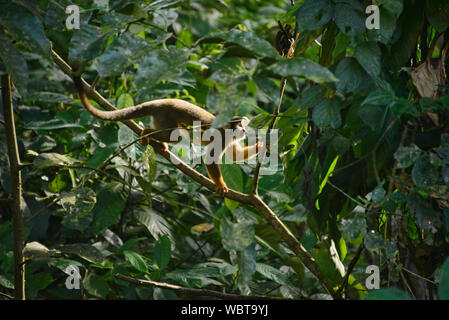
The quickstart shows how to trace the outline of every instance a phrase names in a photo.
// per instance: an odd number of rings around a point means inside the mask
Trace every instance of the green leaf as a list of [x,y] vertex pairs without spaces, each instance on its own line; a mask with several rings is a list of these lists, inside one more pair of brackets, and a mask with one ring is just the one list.
[[224,40],[226,43],[230,43],[235,44],[253,53],[258,56],[265,57],[277,57],[278,54],[275,48],[267,41],[250,32],[245,32],[237,29],[233,29],[228,31],[212,33],[203,38],[205,40],[212,41],[216,39]]
[[126,250],[122,252],[124,253],[125,259],[138,271],[143,273],[147,273],[148,272],[148,268],[143,257],[139,254],[133,251]]
[[106,280],[103,276],[93,275],[95,274],[89,274],[88,277],[83,280],[83,286],[86,291],[90,294],[97,297],[104,299],[106,299],[106,298],[108,294],[111,290]]
[[238,251],[238,255],[236,263],[238,264],[238,270],[237,285],[242,293],[248,293],[249,287],[248,289],[248,284],[251,282],[256,269],[256,253],[253,245],[251,245],[240,251]]
[[354,243],[358,238],[365,236],[367,228],[366,220],[363,214],[358,213],[351,219],[342,219],[339,228],[341,232],[344,239]]
[[340,284],[342,280],[342,276],[338,269],[336,264],[334,260],[332,259],[328,249],[323,248],[319,249],[314,247],[312,250],[314,258],[315,258],[318,265],[323,274],[329,282],[334,286]]
[[104,261],[104,257],[99,249],[89,244],[77,243],[73,244],[64,245],[57,248],[59,250],[64,253],[73,254],[78,256],[90,262],[95,263],[100,263]]
[[334,11],[334,7],[333,3],[329,0],[306,0],[299,8],[298,13],[297,11],[298,25],[299,29],[310,30],[318,29],[325,24],[332,18]]
[[290,59],[283,59],[279,60],[276,64],[272,65],[269,69],[273,72],[282,76],[286,77],[291,76],[295,76],[302,77],[315,82],[319,83],[334,82],[338,81],[334,74],[326,68],[311,60],[299,57],[295,57]]
[[45,57],[50,58],[51,45],[45,34],[41,21],[28,10],[28,9],[9,0],[0,0],[0,24],[6,27],[8,33],[12,34],[14,38],[29,47],[34,51],[39,53]]
[[386,190],[384,189],[382,184],[379,184],[372,192],[372,201],[375,203],[380,203],[384,198],[386,194]]
[[363,299],[366,300],[411,300],[411,299],[407,294],[407,293],[397,288],[388,288],[386,289],[382,289],[369,291],[364,297]]
[[80,162],[78,160],[65,155],[60,154],[56,153],[42,153],[37,156],[33,161],[33,165],[36,170],[39,170],[50,167],[56,167],[73,165],[78,162]]
[[350,57],[346,57],[339,62],[335,71],[335,76],[340,80],[336,83],[336,87],[338,91],[344,94],[353,92],[358,91],[370,84],[371,80],[366,72],[358,62],[355,58]]
[[403,98],[398,98],[390,104],[390,107],[393,114],[398,117],[402,116],[404,114],[409,114],[417,118],[419,115],[419,113],[414,105],[411,104],[407,99]]
[[28,275],[26,283],[27,288],[30,290],[42,290],[48,287],[54,280],[52,276],[49,273],[43,272],[39,273],[33,274],[32,275]]
[[449,300],[449,258],[447,258],[441,269],[439,284],[438,291],[440,301],[441,300]]
[[365,42],[357,46],[355,50],[355,57],[360,64],[369,75],[374,78],[378,78],[380,75],[382,66],[381,57],[381,51],[379,47],[376,42]]
[[157,263],[160,269],[165,269],[167,266],[169,262],[171,255],[171,244],[170,239],[166,236],[168,235],[163,235],[156,243],[154,251],[154,255]]
[[171,234],[171,228],[169,224],[166,219],[157,213],[157,212],[150,208],[145,208],[136,215],[137,220],[145,226],[153,237],[157,240],[163,235],[167,235],[171,239],[172,243],[175,243]]
[[93,215],[89,214],[94,206],[96,202],[96,195],[94,191],[88,188],[81,187],[72,190],[68,192],[62,192],[60,195],[60,202],[62,206],[67,213],[63,218],[62,224],[68,228],[74,230],[84,231],[93,219]]
[[81,25],[80,29],[74,31],[74,33],[71,39],[69,50],[69,55],[70,59],[77,61],[84,61],[91,60],[101,55],[105,48],[107,42],[110,35],[109,33],[103,34],[103,33],[100,27],[85,24]]
[[254,225],[252,221],[245,220],[237,223],[233,223],[225,217],[221,220],[220,229],[221,237],[223,246],[227,251],[236,250],[242,250],[249,246],[254,240],[254,236],[255,232],[254,229]]
[[355,42],[356,36],[361,33],[365,31],[365,15],[363,11],[358,8],[346,3],[337,3],[335,9],[335,13],[334,18],[337,25],[341,32],[345,34]]
[[120,126],[118,133],[118,142],[121,147],[122,147],[126,146],[135,141],[136,141],[136,142],[127,147],[125,150],[126,155],[132,159],[132,160],[136,160],[140,158],[142,156],[143,152],[143,147],[135,140],[138,138],[138,135],[127,126],[122,124],[118,125]]
[[341,100],[335,98],[333,99],[325,99],[315,107],[313,111],[312,118],[314,122],[319,128],[323,129],[329,126],[335,129],[341,127],[341,116],[340,111],[341,107]]
[[384,239],[383,239],[381,235],[373,231],[369,233],[368,232],[364,239],[364,244],[367,250],[374,251],[384,250],[385,253],[388,259],[394,259],[398,251],[396,247],[391,241]]
[[18,89],[20,93],[24,94],[27,90],[28,74],[28,66],[26,61],[24,57],[20,51],[13,45],[8,37],[4,34],[0,34],[0,43],[2,43],[2,50],[0,50],[0,58],[3,62],[6,68],[6,70],[11,76],[11,78],[14,84]]
[[417,186],[432,186],[438,183],[439,173],[437,169],[431,163],[430,158],[428,154],[424,154],[419,157],[416,162],[412,170],[412,178],[414,182]]
[[410,146],[400,146],[394,154],[394,158],[398,163],[398,168],[406,168],[410,166],[415,163],[415,162],[420,156],[422,152],[415,144],[411,144]]
[[122,109],[128,107],[134,106],[134,103],[133,98],[130,94],[126,93],[122,93],[117,100],[117,101],[116,105],[118,109]]
[[302,92],[301,99],[301,107],[304,109],[308,109],[314,107],[323,101],[324,97],[326,93],[326,88],[320,85],[315,85],[308,88]]
[[28,94],[24,96],[24,100],[32,102],[44,102],[49,104],[66,103],[71,103],[73,100],[73,98],[63,94],[51,92],[46,92],[42,91],[40,92],[35,92]]
[[103,77],[122,74],[127,68],[133,64],[138,62],[142,56],[151,51],[152,47],[148,42],[128,32],[125,32],[114,40],[106,49],[102,55],[95,59],[94,63],[94,67],[99,73]]
[[183,0],[157,0],[148,5],[146,8],[148,10],[154,11],[159,9],[168,7],[173,5]]
[[434,233],[441,227],[442,223],[440,213],[434,209],[431,202],[420,195],[417,191],[414,190],[409,194],[407,204],[409,205],[410,209],[413,214],[415,222],[421,229],[429,230]]
[[387,106],[371,105],[362,105],[357,108],[357,113],[362,121],[372,129],[372,130],[377,132],[383,128],[386,114],[388,110]]
[[288,279],[288,276],[277,269],[269,265],[261,263],[256,263],[256,272],[258,272],[262,275],[268,279],[273,281],[281,285],[291,285]]
[[139,66],[135,81],[138,88],[144,90],[151,88],[157,83],[161,81],[167,81],[176,82],[176,80],[183,75],[186,70],[186,66],[190,55],[190,53],[187,49],[183,49],[172,47],[170,47],[168,51],[163,49],[154,50],[147,54],[144,57],[139,64]]
[[156,176],[157,170],[156,154],[152,146],[148,146],[142,156],[142,161],[147,171],[148,177],[148,183],[150,183],[151,184],[154,180]]
[[377,3],[387,10],[393,13],[397,16],[398,16],[402,13],[403,7],[403,0],[378,0]]
[[0,275],[0,286],[1,286],[8,289],[14,289],[14,286],[12,282],[2,275]]
[[368,95],[368,96],[362,103],[362,105],[368,104],[369,105],[386,105],[390,104],[393,100],[395,95],[391,92],[384,89],[377,89],[373,91]]
[[103,184],[97,193],[97,201],[93,209],[94,218],[93,227],[95,234],[98,234],[105,229],[109,227],[118,221],[119,217],[125,206],[126,200],[126,193],[122,184],[117,182],[112,182],[105,184]]

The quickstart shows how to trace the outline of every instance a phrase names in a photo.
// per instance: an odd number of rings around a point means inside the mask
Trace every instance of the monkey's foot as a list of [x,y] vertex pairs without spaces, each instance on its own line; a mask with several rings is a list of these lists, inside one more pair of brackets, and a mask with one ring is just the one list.
[[223,185],[225,186],[217,186],[216,193],[216,194],[220,196],[225,196],[223,195],[229,191],[230,190],[226,187],[228,186]]

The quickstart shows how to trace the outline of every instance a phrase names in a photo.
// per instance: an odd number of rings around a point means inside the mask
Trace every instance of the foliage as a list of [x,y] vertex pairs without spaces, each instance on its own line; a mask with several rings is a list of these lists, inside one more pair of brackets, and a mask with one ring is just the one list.
[[[218,115],[216,126],[226,122],[235,115],[249,116],[255,126],[266,128],[278,100],[282,76],[288,80],[276,126],[279,131],[278,152],[281,165],[273,174],[260,176],[259,194],[315,258],[324,275],[337,288],[342,285],[345,273],[362,243],[364,248],[344,288],[349,299],[449,298],[448,263],[443,264],[449,254],[449,99],[447,83],[438,87],[437,98],[420,97],[409,73],[429,58],[438,59],[443,47],[440,43],[432,53],[429,49],[440,35],[444,45],[449,42],[448,1],[376,1],[380,7],[381,29],[367,30],[365,9],[372,1],[304,0],[291,7],[290,1],[134,0],[39,0],[35,2],[0,0],[0,70],[10,73],[15,86],[14,99],[17,132],[21,151],[27,242],[37,244],[34,251],[27,247],[26,281],[28,298],[91,299],[183,299],[171,291],[134,286],[114,277],[118,273],[145,279],[245,295],[267,295],[287,298],[322,297],[323,287],[253,207],[218,197],[180,172],[153,151],[134,143],[136,136],[123,124],[100,121],[83,109],[74,92],[73,85],[52,60],[51,49],[70,62],[80,61],[86,70],[82,76],[119,109],[153,99],[180,98],[204,107]],[[11,213],[5,204],[10,191],[9,168],[3,125],[0,128],[0,291],[10,293],[13,288],[13,265]],[[279,29],[276,20],[293,25],[298,21],[299,35],[294,59],[279,57],[273,43]],[[246,194],[251,191],[254,164],[225,164],[222,168],[227,185]],[[65,27],[66,5],[77,4],[81,9],[81,29],[69,30]],[[68,265],[77,266],[82,274],[82,290],[67,290],[64,284]],[[367,265],[380,266],[381,290],[368,292],[365,286]],[[194,167],[205,174],[203,166]],[[181,148],[179,154],[189,157]],[[140,119],[148,127],[148,119]]]

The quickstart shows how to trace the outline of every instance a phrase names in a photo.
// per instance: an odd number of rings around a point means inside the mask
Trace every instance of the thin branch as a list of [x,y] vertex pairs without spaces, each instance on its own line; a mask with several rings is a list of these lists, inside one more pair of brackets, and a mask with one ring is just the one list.
[[354,257],[349,264],[348,267],[347,271],[344,278],[341,286],[339,287],[338,292],[342,293],[342,292],[346,287],[348,283],[349,277],[358,261],[360,257],[362,252],[363,252],[364,246],[363,239],[362,242],[357,251]]
[[11,89],[11,81],[9,75],[7,74],[1,77],[2,83],[2,97],[5,125],[5,129],[8,151],[8,156],[10,165],[11,187],[11,195],[12,199],[11,208],[13,216],[13,241],[14,263],[14,298],[18,300],[25,300],[25,271],[23,250],[24,248],[24,230],[22,204],[22,181],[20,169],[20,158],[18,148],[14,119]]
[[276,297],[264,296],[257,295],[253,296],[246,296],[234,294],[224,293],[212,290],[206,289],[185,288],[180,286],[167,283],[153,281],[149,280],[139,279],[134,278],[120,274],[116,274],[115,277],[118,279],[134,284],[138,286],[155,287],[171,290],[179,294],[190,296],[201,296],[212,297],[221,299],[234,300],[287,300],[285,299]]
[[10,300],[14,300],[14,297],[11,296],[5,293],[1,292],[0,291],[0,296],[4,297]]

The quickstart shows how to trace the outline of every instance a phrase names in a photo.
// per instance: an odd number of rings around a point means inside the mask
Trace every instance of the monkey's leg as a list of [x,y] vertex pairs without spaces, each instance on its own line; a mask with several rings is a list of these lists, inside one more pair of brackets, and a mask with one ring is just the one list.
[[208,173],[209,176],[215,184],[217,188],[216,189],[216,193],[221,196],[222,196],[229,191],[223,178],[218,164],[214,163],[210,164],[206,164],[206,169]]

